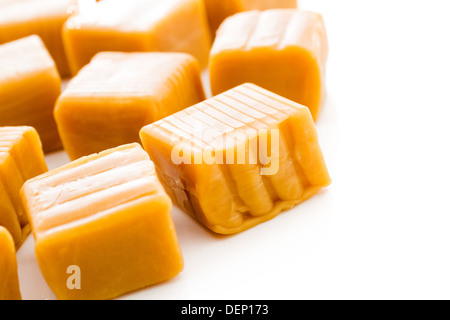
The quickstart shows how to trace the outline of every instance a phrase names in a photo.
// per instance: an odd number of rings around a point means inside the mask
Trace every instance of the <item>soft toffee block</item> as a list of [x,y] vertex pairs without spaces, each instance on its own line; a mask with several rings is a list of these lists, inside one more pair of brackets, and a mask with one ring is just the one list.
[[171,214],[171,200],[165,192],[156,175],[153,163],[139,144],[130,144],[85,157],[26,182],[22,190],[22,196],[29,215],[35,240],[36,256],[44,278],[58,299],[110,299],[175,277],[183,268],[183,260]]
[[45,162],[40,140],[36,130],[30,127],[0,127],[0,225],[6,228],[11,234],[18,249],[30,232],[30,229],[27,216],[20,197],[20,190],[25,181],[47,171],[47,166]]
[[131,53],[105,52],[95,56],[90,64],[85,67],[70,83],[57,102],[55,110],[55,115],[59,130],[65,149],[72,160],[128,143],[139,142],[139,130],[144,126],[201,101],[205,99],[198,64],[192,56],[182,53]]
[[232,234],[240,232],[275,217],[279,213],[292,207],[306,200],[331,182],[318,141],[316,130],[309,109],[252,84],[244,84],[220,95],[214,97],[143,128],[141,134],[144,147],[156,165],[159,177],[174,202],[211,230],[220,234]]
[[61,92],[61,80],[54,62],[38,36],[30,36],[0,46],[0,126],[32,126],[37,130],[42,141],[45,152],[55,151],[61,148],[61,144],[53,114],[54,105]]
[[127,1],[119,0],[104,0],[99,2],[86,11],[72,17],[67,21],[63,33],[64,41],[72,72],[77,73],[96,53],[106,51],[137,52],[160,51],[181,52],[188,53],[196,57],[202,66],[206,66],[208,59],[211,42],[205,9],[202,0],[131,0]]
[[325,71],[328,49],[326,32],[323,20],[320,14],[292,9],[276,9],[264,11],[251,11],[237,14],[229,18],[221,25],[212,49],[210,59],[210,74],[212,93],[216,95],[244,83],[253,83],[308,107],[314,119],[317,119],[325,90]]
[[254,10],[264,10],[278,8],[297,8],[297,0],[205,0],[205,3],[207,11],[210,28],[213,34],[218,29],[220,25],[227,17],[243,11]]
[[61,76],[66,77],[70,77],[70,72],[63,44],[61,31],[65,22],[72,13],[76,11],[77,7],[77,0],[6,0],[0,1],[0,44],[8,42],[32,35],[36,35],[40,36],[55,61]]
[[0,226],[0,300],[22,300],[21,295],[19,283],[17,264],[15,245],[13,240],[11,236],[8,231],[4,228]]

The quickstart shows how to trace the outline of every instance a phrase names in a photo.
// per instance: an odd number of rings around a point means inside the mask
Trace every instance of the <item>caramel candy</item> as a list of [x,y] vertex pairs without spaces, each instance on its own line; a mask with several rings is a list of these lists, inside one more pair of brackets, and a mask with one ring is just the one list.
[[330,179],[318,141],[316,130],[309,109],[254,85],[245,84],[142,128],[141,135],[144,147],[157,167],[157,172],[164,186],[174,202],[211,230],[220,234],[231,234],[240,232],[275,217],[281,212],[299,204],[330,184]]
[[16,254],[14,241],[8,231],[0,225],[0,300],[20,300],[22,299],[20,290],[18,274]]
[[0,127],[0,225],[5,227],[11,234],[17,248],[21,245],[30,232],[27,216],[23,207],[20,196],[20,190],[25,181],[47,171],[47,167],[42,149],[40,140],[36,130],[30,127]]
[[54,60],[62,77],[70,77],[70,72],[63,44],[61,32],[63,25],[68,18],[77,8],[77,0],[6,0],[0,1],[0,44],[8,42],[32,35],[39,35],[48,49]]
[[29,36],[0,46],[0,126],[32,126],[37,130],[42,141],[45,152],[55,151],[61,148],[61,144],[53,114],[54,105],[61,92],[61,80],[54,62],[39,37],[35,36]]
[[59,99],[55,109],[55,116],[65,149],[72,160],[87,155],[128,143],[139,142],[139,130],[144,126],[205,99],[204,92],[202,87],[198,63],[189,55],[181,53],[125,53],[111,52],[98,54],[70,83]]
[[146,51],[161,51],[182,52],[190,54],[197,58],[203,67],[207,64],[211,42],[203,0],[166,0],[162,1],[134,0],[125,1],[121,0],[105,0],[99,2],[88,11],[71,17],[66,23],[63,33],[64,41],[72,72],[77,73],[96,53],[104,51],[139,52]]
[[239,12],[251,10],[264,10],[276,8],[297,8],[297,0],[205,0],[205,3],[207,10],[209,25],[212,32],[215,33],[223,21],[228,17]]
[[31,221],[37,259],[43,275],[48,284],[58,299],[110,299],[135,290],[167,280],[177,275],[183,269],[183,260],[171,215],[171,202],[157,178],[154,167],[147,154],[139,144],[130,144],[82,158],[26,182],[22,190],[22,197]]
[[317,119],[324,92],[325,83],[325,68],[328,52],[326,30],[320,14],[292,9],[275,9],[262,12],[252,11],[241,13],[228,18],[221,26],[219,30],[211,52],[210,63],[210,74],[212,93],[216,95],[248,81],[308,107],[314,119]]

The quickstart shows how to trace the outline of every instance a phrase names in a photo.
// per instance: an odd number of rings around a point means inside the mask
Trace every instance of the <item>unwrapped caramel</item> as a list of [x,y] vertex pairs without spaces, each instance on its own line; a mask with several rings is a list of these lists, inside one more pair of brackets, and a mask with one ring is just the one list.
[[38,36],[31,36],[1,45],[0,47],[0,126],[31,126],[38,131],[45,152],[55,151],[61,149],[61,143],[53,115],[54,105],[61,92],[61,80],[54,62]]
[[214,232],[222,234],[231,234],[243,231],[269,219],[309,198],[323,188],[330,184],[330,179],[318,141],[316,130],[309,109],[254,85],[245,84],[179,112],[143,128],[141,134],[144,147],[156,165],[158,174],[167,191],[176,204]]
[[58,100],[55,110],[55,116],[63,143],[65,149],[72,160],[124,144],[140,141],[139,136],[139,130],[144,126],[203,100],[205,96],[201,82],[199,65],[191,55],[180,53],[125,53],[112,52],[98,54],[69,84]]
[[135,290],[167,280],[177,275],[183,269],[183,260],[171,215],[171,202],[157,178],[154,167],[147,154],[139,144],[130,144],[82,158],[26,182],[22,190],[22,197],[29,216],[35,241],[36,256],[43,276],[58,299],[82,300],[87,299],[110,299]]
[[17,249],[21,245],[30,232],[28,219],[20,197],[20,190],[25,181],[47,171],[47,167],[42,149],[40,140],[36,130],[30,127],[0,127],[0,225],[4,227],[9,231],[13,238]]
[[314,119],[317,119],[325,91],[325,72],[328,50],[327,38],[324,23],[320,14],[292,9],[275,9],[264,11],[251,11],[237,14],[229,18],[223,23],[218,31],[211,53],[210,63],[211,92],[216,95],[248,81],[308,107]]
[[77,11],[77,0],[2,0],[0,3],[0,44],[8,42],[32,35],[38,35],[42,39],[55,62],[62,77],[67,77],[71,76],[63,44],[61,31],[64,24],[71,14]]
[[161,51],[182,52],[190,54],[197,58],[201,66],[206,66],[208,58],[211,42],[203,0],[168,0],[158,1],[136,0],[105,0],[99,2],[88,10],[73,16],[67,21],[63,32],[64,42],[72,72],[76,74],[96,53],[106,51],[136,52]]
[[18,274],[16,254],[15,245],[13,240],[11,236],[7,230],[0,225],[0,300],[20,300],[22,299],[20,290]]

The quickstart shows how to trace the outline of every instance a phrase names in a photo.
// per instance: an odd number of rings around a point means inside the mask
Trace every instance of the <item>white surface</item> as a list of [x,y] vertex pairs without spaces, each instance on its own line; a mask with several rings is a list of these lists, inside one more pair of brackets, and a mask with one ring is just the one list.
[[[185,269],[179,276],[168,282],[127,295],[122,299],[417,299],[450,298],[450,207],[449,203],[450,157],[450,97],[450,36],[449,1],[418,1],[302,0],[302,8],[322,12],[329,32],[330,52],[327,81],[329,94],[318,124],[320,139],[334,183],[318,196],[264,224],[238,235],[227,237],[214,236],[177,209],[172,212],[185,260]],[[33,241],[31,236],[18,253],[20,279],[23,299],[55,299],[41,276],[34,254]],[[63,153],[48,156],[49,167],[54,168],[68,161]]]

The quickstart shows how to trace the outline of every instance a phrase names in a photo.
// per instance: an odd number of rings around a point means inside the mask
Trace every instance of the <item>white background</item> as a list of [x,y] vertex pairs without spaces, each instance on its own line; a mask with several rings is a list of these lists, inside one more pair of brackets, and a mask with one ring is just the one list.
[[[215,236],[178,209],[172,211],[185,261],[184,271],[173,280],[121,297],[125,299],[450,299],[450,151],[449,147],[450,133],[450,2],[445,0],[419,1],[301,0],[301,8],[322,13],[328,29],[330,48],[327,83],[328,97],[317,125],[323,149],[334,183],[316,197],[268,222],[238,235],[227,237]],[[18,253],[19,271],[23,299],[55,299],[42,277],[34,255],[33,240],[30,236]],[[69,161],[64,153],[47,156],[50,169]]]

